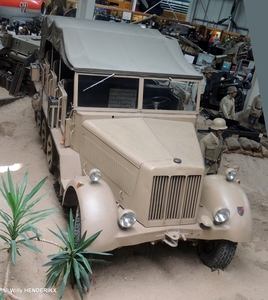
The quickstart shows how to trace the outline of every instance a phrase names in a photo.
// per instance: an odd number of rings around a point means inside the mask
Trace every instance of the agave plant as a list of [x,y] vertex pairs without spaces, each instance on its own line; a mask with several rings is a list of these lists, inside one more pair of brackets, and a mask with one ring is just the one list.
[[98,232],[86,239],[87,230],[80,238],[75,234],[75,232],[72,210],[70,210],[69,218],[69,222],[67,226],[67,232],[62,230],[58,227],[60,234],[50,230],[53,234],[61,240],[64,245],[60,247],[61,251],[58,253],[53,255],[49,255],[50,261],[42,266],[50,266],[46,273],[46,288],[57,285],[60,279],[62,281],[57,299],[61,299],[68,280],[69,280],[73,289],[75,285],[77,285],[79,293],[81,299],[83,299],[83,289],[86,288],[86,291],[89,292],[90,284],[89,274],[92,274],[91,263],[107,263],[107,261],[100,259],[95,259],[93,255],[110,255],[112,254],[86,250],[91,243],[98,237],[101,231]]
[[33,239],[39,239],[40,236],[36,227],[34,224],[42,220],[46,217],[58,211],[54,209],[32,210],[33,208],[46,194],[43,195],[33,200],[34,195],[38,192],[45,182],[47,177],[42,180],[24,197],[27,185],[28,177],[28,170],[26,170],[21,186],[15,188],[10,171],[8,169],[7,174],[8,183],[2,178],[2,187],[0,190],[8,205],[11,211],[9,214],[2,209],[0,209],[0,218],[2,219],[0,223],[0,238],[7,244],[6,248],[11,255],[12,264],[15,265],[17,254],[20,255],[19,248],[20,244],[38,252],[42,252],[32,242]]

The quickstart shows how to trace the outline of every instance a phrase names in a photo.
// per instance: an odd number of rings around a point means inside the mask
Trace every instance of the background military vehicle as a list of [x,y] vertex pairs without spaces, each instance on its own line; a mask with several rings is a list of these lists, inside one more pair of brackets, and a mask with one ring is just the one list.
[[0,46],[0,85],[8,90],[10,94],[15,96],[22,95],[31,95],[32,90],[31,71],[34,71],[34,68],[31,70],[30,66],[37,66],[35,63],[38,59],[40,43],[41,38],[38,36],[14,35],[7,33],[3,35],[2,42]]

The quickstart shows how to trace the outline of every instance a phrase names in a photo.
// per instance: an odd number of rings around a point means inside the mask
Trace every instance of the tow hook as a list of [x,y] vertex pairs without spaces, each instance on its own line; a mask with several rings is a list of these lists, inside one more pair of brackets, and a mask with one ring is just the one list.
[[180,233],[180,231],[171,231],[173,232],[169,232],[165,233],[165,237],[163,241],[167,244],[172,247],[177,247],[178,245],[178,240],[179,240],[181,236],[183,240],[186,241],[186,238],[184,234]]

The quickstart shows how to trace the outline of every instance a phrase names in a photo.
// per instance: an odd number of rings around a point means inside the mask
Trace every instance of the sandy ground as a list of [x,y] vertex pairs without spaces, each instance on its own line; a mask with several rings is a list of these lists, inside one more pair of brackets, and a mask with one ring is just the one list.
[[[146,244],[117,250],[113,252],[113,256],[109,265],[93,265],[94,280],[89,293],[84,295],[84,299],[102,300],[106,299],[153,300],[172,299],[177,300],[181,299],[218,300],[268,300],[268,230],[267,221],[268,203],[267,199],[268,189],[267,179],[268,171],[268,159],[256,158],[238,154],[224,154],[222,161],[222,170],[229,162],[240,166],[239,176],[241,183],[247,194],[251,205],[254,224],[254,238],[250,243],[239,243],[234,259],[225,271],[213,272],[199,261],[196,248],[186,243],[179,244],[178,248],[172,248],[164,244],[159,243],[155,245]],[[65,229],[66,217],[53,189],[54,180],[47,168],[44,154],[41,148],[41,142],[36,127],[30,99],[26,97],[9,104],[0,107],[0,175],[6,178],[6,166],[17,164],[22,164],[20,169],[12,172],[14,182],[20,184],[26,169],[29,173],[28,190],[32,188],[42,179],[47,176],[47,180],[38,195],[48,193],[37,206],[37,208],[49,208],[54,207],[59,209],[58,213],[37,224],[42,233],[43,238],[56,241],[54,236],[49,232],[48,228],[57,231],[56,224]],[[39,254],[21,247],[16,266],[11,267],[8,287],[15,289],[13,294],[24,299],[57,299],[58,286],[54,291],[47,293],[41,290],[45,285],[45,273],[47,269],[41,266],[48,261],[47,255],[58,252],[55,246],[37,242],[36,244],[43,252]],[[0,286],[4,286],[7,252],[0,251]],[[79,299],[77,291],[72,289],[68,286],[65,291],[63,299]],[[0,194],[0,207],[5,210],[9,208]],[[0,247],[4,242],[0,241]]]

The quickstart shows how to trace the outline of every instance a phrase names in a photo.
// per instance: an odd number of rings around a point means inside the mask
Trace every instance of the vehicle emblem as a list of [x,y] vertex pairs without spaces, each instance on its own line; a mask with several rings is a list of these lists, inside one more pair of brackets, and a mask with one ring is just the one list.
[[243,216],[244,214],[244,207],[237,207],[237,211],[240,216]]

